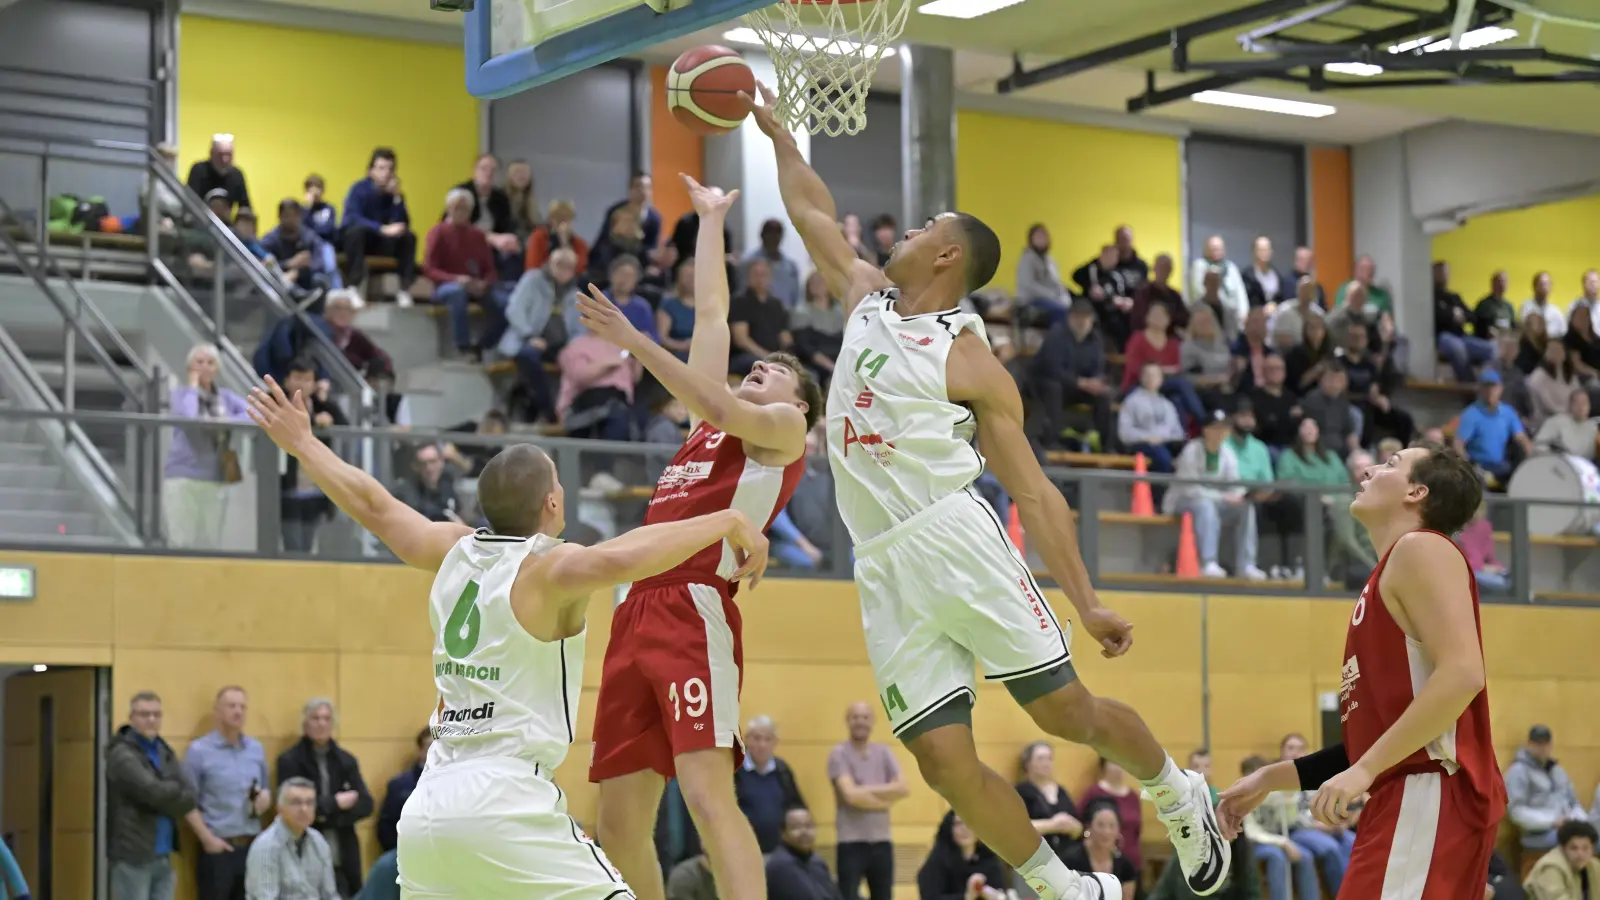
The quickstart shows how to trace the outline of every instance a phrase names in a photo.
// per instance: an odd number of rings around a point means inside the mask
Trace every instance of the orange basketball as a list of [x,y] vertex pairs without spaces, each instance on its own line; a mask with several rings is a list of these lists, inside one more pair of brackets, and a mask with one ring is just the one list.
[[737,52],[724,46],[706,45],[684,52],[673,64],[667,72],[667,105],[673,116],[682,125],[699,134],[721,134],[736,129],[748,113],[737,93],[755,94],[755,79],[753,73]]

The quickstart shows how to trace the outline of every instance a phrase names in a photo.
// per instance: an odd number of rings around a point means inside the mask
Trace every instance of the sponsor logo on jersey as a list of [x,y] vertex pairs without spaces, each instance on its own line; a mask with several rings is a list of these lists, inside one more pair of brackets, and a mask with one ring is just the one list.
[[934,343],[934,338],[930,336],[926,336],[919,338],[902,333],[896,333],[897,342],[903,347],[914,350],[927,347]]
[[859,409],[867,409],[872,407],[874,399],[874,393],[869,389],[861,391],[857,396],[854,403],[855,407]]
[[491,682],[500,681],[500,667],[479,666],[453,661],[443,661],[435,664],[435,678],[457,678],[472,681]]
[[707,479],[712,475],[713,461],[694,461],[680,464],[669,465],[658,479],[657,490],[676,490]]
[[848,417],[844,421],[843,448],[843,455],[848,457],[852,443],[864,450],[877,464],[885,467],[889,465],[895,445],[876,432],[858,432]]
[[1353,654],[1344,664],[1341,671],[1340,700],[1344,706],[1341,716],[1341,721],[1347,720],[1349,716],[1359,705],[1352,697],[1355,685],[1361,676],[1357,657]]
[[1052,622],[1044,607],[1044,602],[1033,589],[1026,578],[1019,577],[1017,581],[1030,610],[1037,620],[1042,631],[1049,631],[1052,626]]
[[452,709],[446,708],[442,696],[435,713],[435,720],[431,730],[436,737],[484,734],[492,730],[488,725],[493,719],[495,714],[495,701],[489,701],[470,709]]

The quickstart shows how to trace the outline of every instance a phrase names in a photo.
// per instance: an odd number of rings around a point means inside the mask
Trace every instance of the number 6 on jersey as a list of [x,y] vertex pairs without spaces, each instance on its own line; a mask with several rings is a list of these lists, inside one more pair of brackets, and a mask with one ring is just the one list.
[[[678,683],[674,682],[669,685],[668,697],[673,707],[675,721],[680,720],[685,710],[690,718],[698,718],[705,713],[709,698],[705,682],[696,676],[683,683],[680,703],[680,692]],[[687,710],[683,708],[682,704],[686,704]]]

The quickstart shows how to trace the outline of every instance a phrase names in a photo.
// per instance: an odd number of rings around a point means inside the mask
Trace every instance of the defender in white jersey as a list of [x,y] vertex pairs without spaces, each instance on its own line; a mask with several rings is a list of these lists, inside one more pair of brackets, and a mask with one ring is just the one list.
[[745,516],[732,510],[637,530],[588,549],[553,538],[565,528],[563,495],[552,460],[532,444],[511,445],[488,462],[479,479],[480,504],[491,528],[476,531],[457,523],[430,522],[395,498],[365,472],[342,461],[313,435],[302,396],[289,400],[269,376],[266,389],[252,389],[250,414],[334,502],[411,566],[436,572],[429,604],[437,698],[429,724],[435,737],[425,769],[399,820],[397,858],[402,897],[420,900],[522,900],[529,897],[599,900],[634,896],[604,855],[567,814],[565,798],[552,777],[573,740],[583,672],[587,600],[597,590],[654,576],[725,540],[734,547],[741,566],[735,578],[758,579],[766,566],[767,542]]
[[1041,468],[1024,434],[1022,404],[1014,379],[992,355],[979,317],[958,311],[960,300],[988,283],[1000,262],[999,238],[975,216],[946,212],[907,234],[882,270],[859,259],[842,235],[833,198],[772,112],[775,97],[762,85],[765,104],[747,106],[776,149],[780,191],[791,219],[833,294],[851,309],[831,387],[827,412],[829,449],[839,509],[856,545],[856,576],[869,655],[887,716],[926,778],[976,833],[1047,899],[1093,900],[1122,896],[1114,877],[1069,872],[1036,832],[1018,795],[977,757],[971,727],[975,661],[989,680],[1000,681],[1045,732],[1093,747],[1140,778],[1171,835],[1188,885],[1198,896],[1214,893],[1224,882],[1230,861],[1203,776],[1178,769],[1132,708],[1088,693],[1072,668],[1068,630],[1058,619],[992,510],[971,488],[986,464],[1010,495],[1039,554],[1106,656],[1119,656],[1131,646],[1131,625],[1100,603],[1078,551],[1071,509]]

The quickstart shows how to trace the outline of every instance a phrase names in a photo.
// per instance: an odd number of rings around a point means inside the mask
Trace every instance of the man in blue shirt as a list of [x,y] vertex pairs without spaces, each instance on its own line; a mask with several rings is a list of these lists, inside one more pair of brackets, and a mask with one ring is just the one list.
[[346,258],[345,283],[355,287],[366,277],[366,259],[369,254],[395,258],[400,284],[396,300],[400,306],[411,306],[409,290],[416,278],[417,242],[403,198],[397,190],[396,157],[392,148],[378,147],[371,154],[367,177],[353,184],[347,195],[342,226],[342,243]]
[[[315,290],[330,291],[342,285],[337,278],[332,250],[316,232],[304,226],[304,210],[294,198],[285,198],[278,205],[278,227],[267,233],[260,242],[263,249],[275,259],[285,281],[300,298]],[[320,314],[320,305],[311,310]]]
[[144,691],[132,697],[128,723],[120,728],[107,748],[106,762],[107,808],[107,854],[111,864],[110,877],[111,895],[119,900],[172,900],[176,880],[168,858],[176,849],[176,821],[195,808],[195,794],[171,748],[159,735],[162,719],[161,701],[154,692]]
[[1494,369],[1486,369],[1478,378],[1479,398],[1462,412],[1456,432],[1457,450],[1490,475],[1503,487],[1514,465],[1508,457],[1508,445],[1514,441],[1524,457],[1531,453],[1532,447],[1520,418],[1514,410],[1500,402],[1503,390],[1502,378]]
[[183,818],[198,837],[202,852],[197,861],[196,900],[245,900],[245,872],[248,849],[261,830],[261,818],[272,806],[270,778],[262,744],[242,732],[249,700],[241,686],[226,686],[217,693],[213,711],[215,729],[190,743],[184,761],[184,770],[195,790],[197,806]]

